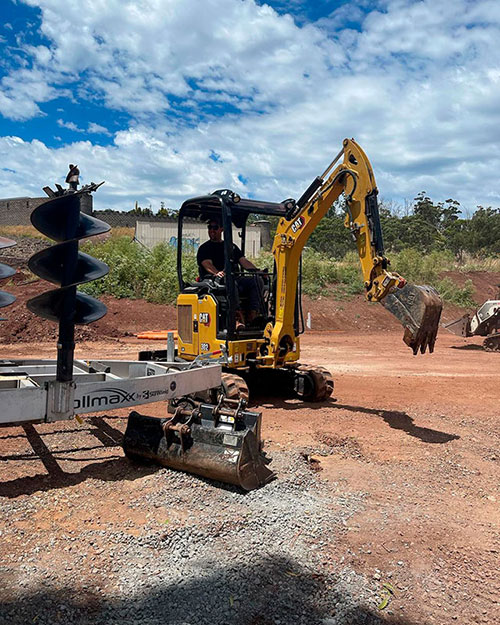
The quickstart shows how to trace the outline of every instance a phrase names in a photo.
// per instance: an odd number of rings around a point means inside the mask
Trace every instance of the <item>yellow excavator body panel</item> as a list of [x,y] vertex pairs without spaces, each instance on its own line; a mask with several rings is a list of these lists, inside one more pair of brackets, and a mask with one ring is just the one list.
[[[263,338],[248,338],[228,341],[224,338],[218,338],[218,305],[216,299],[210,295],[199,296],[191,293],[180,293],[177,299],[178,355],[187,360],[192,360],[202,354],[212,355],[218,359],[223,351],[227,354],[228,362],[224,367],[238,369],[248,367],[247,360],[256,358],[267,341]],[[293,347],[286,356],[285,362],[289,363],[296,362],[300,355],[300,344],[299,337],[296,337]],[[273,368],[273,362],[269,359],[269,363],[259,362],[259,366]]]

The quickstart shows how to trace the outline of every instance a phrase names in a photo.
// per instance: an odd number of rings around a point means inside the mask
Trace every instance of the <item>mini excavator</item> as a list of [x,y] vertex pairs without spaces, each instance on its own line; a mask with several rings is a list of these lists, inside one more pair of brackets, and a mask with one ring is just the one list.
[[[344,194],[347,210],[345,222],[357,247],[363,273],[366,299],[371,302],[379,302],[404,325],[404,341],[415,353],[433,352],[442,306],[441,298],[432,287],[408,284],[400,275],[389,270],[389,261],[385,255],[377,199],[377,189],[371,164],[360,146],[352,139],[345,139],[341,150],[322,175],[316,178],[297,201],[290,199],[277,203],[245,199],[228,189],[186,200],[180,208],[178,226],[177,269],[180,293],[177,300],[178,326],[177,358],[186,361],[223,356],[223,391],[229,399],[248,398],[248,387],[271,381],[270,387],[308,401],[325,401],[332,393],[334,385],[331,374],[325,368],[300,363],[300,335],[304,329],[301,301],[301,256],[305,245],[317,225],[340,195]],[[183,225],[186,218],[204,221],[215,220],[223,226],[225,253],[224,278],[187,282],[183,276],[182,251]],[[244,255],[246,226],[249,215],[279,217],[272,247],[274,266],[272,273],[244,269],[232,261],[233,227],[241,231],[239,244]],[[261,302],[259,315],[242,329],[237,327],[237,307],[243,304],[238,293],[238,279],[247,275],[258,283]],[[165,355],[164,350],[140,352],[139,359],[160,361]]]
[[[246,410],[249,390],[254,385],[298,397],[305,401],[325,401],[333,393],[332,375],[324,368],[300,363],[300,335],[304,329],[301,301],[301,254],[310,235],[340,195],[344,193],[347,210],[345,221],[357,246],[361,264],[367,301],[382,303],[404,326],[404,341],[415,353],[433,352],[442,306],[441,298],[432,287],[409,285],[399,274],[389,271],[389,261],[385,256],[377,200],[377,188],[369,160],[354,140],[346,139],[340,152],[321,176],[315,179],[300,199],[275,203],[245,199],[226,189],[185,201],[179,211],[177,249],[177,268],[180,291],[177,301],[178,321],[177,351],[173,345],[173,332],[165,350],[144,351],[139,354],[140,361],[169,363],[169,367],[196,367],[203,363],[219,362],[222,366],[221,387],[185,397],[177,397],[168,403],[172,418],[164,420],[135,413],[130,414],[123,444],[126,455],[135,460],[153,461],[168,467],[196,473],[250,489],[266,484],[274,475],[267,466],[260,436],[260,414]],[[214,220],[223,227],[224,270],[220,275],[191,282],[184,280],[182,259],[183,223],[186,218],[204,221]],[[249,215],[279,217],[272,247],[274,271],[246,270],[234,262],[233,229],[240,230],[241,250],[244,256],[246,226]],[[260,312],[242,327],[237,324],[237,311],[245,309],[244,293],[240,293],[238,280],[249,277],[255,281],[260,297]]]
[[[281,391],[309,401],[325,401],[333,392],[333,379],[326,369],[299,363],[300,335],[304,328],[301,306],[301,254],[310,234],[342,192],[347,206],[346,224],[356,242],[364,277],[367,300],[381,303],[400,320],[405,329],[404,340],[415,353],[433,350],[442,306],[439,295],[430,287],[411,285],[390,269],[384,253],[374,177],[368,158],[353,140],[345,140],[341,151],[320,178],[316,178],[300,199],[274,203],[243,199],[228,189],[185,201],[179,212],[178,261],[179,294],[177,352],[171,334],[165,352],[143,352],[137,361],[83,361],[74,358],[74,325],[92,323],[107,313],[104,304],[77,290],[78,285],[106,275],[108,266],[79,251],[79,240],[108,230],[110,226],[82,212],[83,198],[101,186],[93,183],[78,190],[77,168],[70,164],[69,190],[45,188],[50,198],[35,209],[30,217],[34,226],[57,244],[34,255],[27,265],[37,275],[53,283],[56,288],[30,299],[27,305],[31,312],[59,324],[56,361],[22,360],[0,360],[0,425],[53,422],[92,412],[168,400],[170,414],[163,419],[131,411],[123,440],[123,450],[130,459],[151,462],[233,484],[247,490],[262,486],[275,477],[262,451],[261,414],[247,409],[248,381],[263,385],[267,380]],[[224,281],[209,279],[192,282],[184,281],[182,262],[182,228],[185,217],[205,220],[216,219],[223,226],[225,257]],[[246,222],[250,214],[275,216],[279,219],[273,245],[274,270],[270,273],[233,266],[233,226],[241,231],[241,246],[244,255]],[[243,329],[236,324],[236,309],[246,307],[238,288],[238,280],[250,276],[260,292],[260,311]],[[0,307],[7,306],[14,298],[0,290]],[[0,264],[0,278],[12,275],[12,269]],[[9,240],[0,239],[0,248],[14,244]]]

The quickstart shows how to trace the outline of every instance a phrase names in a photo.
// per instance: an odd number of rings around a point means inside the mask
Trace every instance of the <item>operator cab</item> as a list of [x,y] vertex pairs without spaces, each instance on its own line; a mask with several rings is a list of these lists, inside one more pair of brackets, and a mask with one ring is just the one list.
[[[217,304],[217,338],[223,340],[248,339],[262,337],[266,324],[274,319],[274,272],[246,270],[232,260],[233,242],[241,249],[243,256],[246,256],[247,222],[250,215],[285,217],[287,213],[286,203],[275,203],[244,199],[230,190],[218,190],[211,194],[190,199],[184,202],[179,210],[177,248],[177,268],[180,294],[196,294],[199,300],[205,296],[212,296]],[[183,263],[186,259],[186,248],[196,254],[193,244],[184,238],[185,220],[195,220],[207,223],[211,220],[217,221],[223,228],[224,262],[224,278],[198,278],[194,281],[186,278],[186,271]],[[260,302],[257,318],[242,329],[236,330],[237,307],[240,299],[241,308],[247,308],[245,299],[238,294],[238,279],[244,276],[250,276],[259,283]],[[189,321],[182,322],[182,314],[179,314],[179,329]],[[300,301],[300,276],[299,278],[298,301]],[[238,234],[238,240],[234,240],[235,230]],[[298,306],[296,316],[298,325]]]

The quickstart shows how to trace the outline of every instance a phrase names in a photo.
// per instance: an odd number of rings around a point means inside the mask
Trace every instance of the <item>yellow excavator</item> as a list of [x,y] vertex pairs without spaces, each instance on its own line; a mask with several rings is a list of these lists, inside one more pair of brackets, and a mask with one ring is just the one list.
[[[248,397],[247,381],[261,383],[272,378],[272,385],[309,401],[323,401],[332,394],[333,378],[324,368],[300,363],[300,336],[304,328],[301,304],[301,257],[303,249],[311,234],[336,200],[343,192],[347,209],[345,224],[350,230],[357,247],[364,278],[365,294],[368,301],[381,303],[404,325],[404,341],[414,352],[433,351],[442,305],[440,297],[432,287],[410,285],[399,274],[389,271],[389,260],[385,257],[377,200],[377,189],[372,168],[366,155],[354,139],[345,139],[342,149],[322,175],[316,178],[298,201],[290,199],[280,203],[274,203],[242,198],[231,190],[221,190],[185,201],[179,211],[177,248],[178,260],[177,267],[180,292],[177,300],[178,330],[177,356],[184,360],[223,356],[225,393],[231,398]],[[224,279],[210,278],[188,283],[183,277],[183,246],[185,221],[191,219],[206,221],[215,220],[223,226],[225,254]],[[233,231],[241,231],[239,244],[244,255],[247,219],[250,215],[279,217],[272,247],[274,266],[272,273],[244,269],[233,261]],[[237,326],[237,309],[245,306],[244,296],[238,295],[238,281],[243,277],[254,279],[261,297],[257,318],[243,328]],[[143,352],[140,357],[149,359],[161,356],[161,352]]]
[[[179,363],[217,359],[223,365],[222,392],[202,399],[207,403],[200,408],[199,398],[190,398],[174,407],[176,416],[160,427],[157,419],[137,415],[129,420],[124,447],[127,455],[145,457],[166,465],[242,485],[240,466],[245,468],[248,483],[254,487],[266,483],[272,476],[261,456],[260,419],[252,412],[239,419],[229,416],[228,406],[239,412],[245,408],[251,385],[263,386],[310,401],[324,401],[333,393],[333,377],[325,368],[300,362],[300,335],[304,329],[301,301],[301,258],[304,247],[314,229],[340,195],[344,193],[346,209],[345,224],[357,246],[364,279],[365,294],[368,301],[379,302],[403,324],[405,342],[415,354],[433,351],[442,307],[442,300],[432,287],[410,285],[400,275],[389,270],[389,260],[385,257],[377,199],[377,189],[371,165],[365,153],[353,139],[345,139],[341,150],[322,175],[317,177],[297,201],[290,199],[277,203],[246,199],[227,189],[186,200],[178,213],[177,268],[180,291],[177,301],[178,336],[175,360]],[[219,275],[192,282],[184,279],[183,264],[184,222],[190,219],[215,222],[223,227],[224,269]],[[272,246],[274,265],[272,272],[244,268],[234,260],[233,232],[239,232],[241,253],[245,253],[246,225],[250,215],[278,217],[278,223]],[[239,294],[239,282],[242,278],[254,280],[260,301],[256,315],[242,327],[237,323],[238,311],[245,308],[245,293]],[[138,358],[149,361],[166,359],[168,350],[142,351]],[[245,441],[239,453],[231,449],[231,438],[238,430]],[[172,442],[172,428],[179,430],[177,444]],[[232,472],[221,468],[224,464],[239,468]],[[212,418],[201,418],[204,409]],[[196,443],[194,431],[200,442]]]

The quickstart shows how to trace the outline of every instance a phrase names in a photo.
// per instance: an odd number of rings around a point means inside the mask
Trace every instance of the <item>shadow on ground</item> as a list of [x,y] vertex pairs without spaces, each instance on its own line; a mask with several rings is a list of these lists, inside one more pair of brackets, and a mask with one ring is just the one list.
[[402,430],[410,436],[415,437],[426,443],[437,444],[443,444],[460,438],[460,436],[416,425],[415,426],[414,419],[404,412],[400,411],[385,410],[360,406],[341,404],[337,403],[336,400],[331,398],[323,402],[313,403],[300,402],[299,400],[287,400],[279,399],[261,398],[262,404],[270,403],[269,408],[288,410],[299,410],[304,408],[316,410],[323,410],[326,408],[331,408],[367,414],[382,418],[391,428]]
[[[33,425],[23,425],[25,435],[35,454],[15,454],[0,456],[0,460],[7,461],[21,461],[40,460],[44,466],[46,473],[20,477],[9,481],[0,482],[0,497],[14,498],[22,495],[31,494],[38,491],[47,491],[75,485],[92,478],[108,481],[135,480],[156,471],[157,467],[143,465],[131,464],[121,451],[121,445],[122,435],[121,431],[111,426],[101,417],[91,417],[87,422],[93,426],[88,432],[97,438],[102,445],[82,447],[52,451],[47,446],[42,437]],[[85,465],[79,472],[66,472],[59,466],[59,461],[70,462],[93,462]],[[108,453],[105,459],[100,460],[96,457],[95,452],[107,448],[117,448],[117,453],[110,457]],[[94,455],[86,459],[80,455],[73,459],[67,455],[76,453],[81,454],[82,451],[94,451]],[[18,433],[14,437],[19,438]]]
[[335,404],[334,407],[340,409],[368,414],[381,417],[391,428],[402,430],[410,436],[415,437],[426,443],[437,444],[443,444],[460,438],[460,436],[416,425],[413,418],[406,413],[401,411],[378,410],[364,407],[339,404]]
[[[83,591],[75,587],[58,589],[42,588],[21,595],[18,599],[0,603],[0,621],[10,625],[76,623],[80,625],[133,625],[273,625],[277,623],[300,625],[382,625],[384,621],[371,609],[359,606],[356,596],[350,596],[347,591],[339,592],[336,578],[332,575],[325,576],[311,572],[292,560],[270,556],[245,567],[222,567],[206,569],[194,578],[186,579],[180,583],[168,582],[168,570],[162,579],[153,575],[149,578],[150,587],[136,585],[134,592],[126,591],[119,598],[104,598],[93,591]],[[394,616],[390,622],[394,625],[414,625],[414,622]]]

